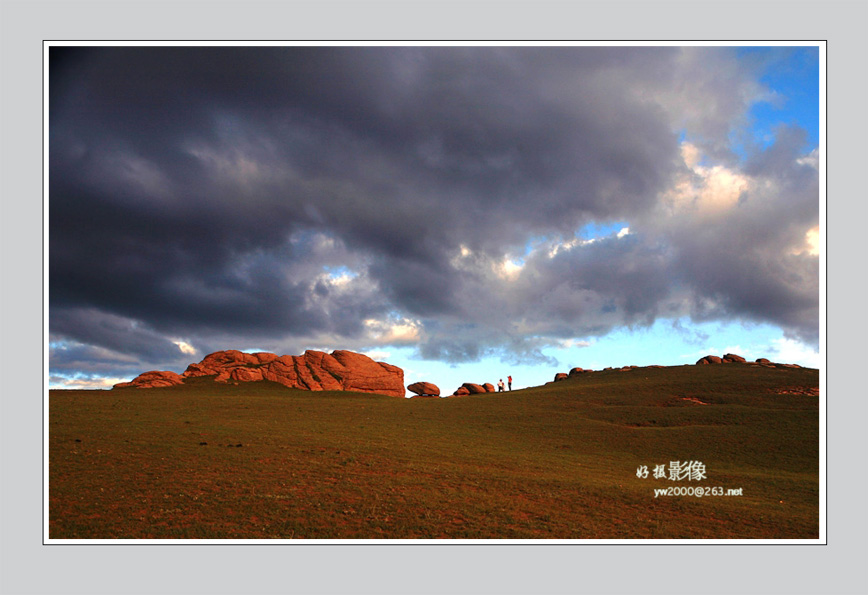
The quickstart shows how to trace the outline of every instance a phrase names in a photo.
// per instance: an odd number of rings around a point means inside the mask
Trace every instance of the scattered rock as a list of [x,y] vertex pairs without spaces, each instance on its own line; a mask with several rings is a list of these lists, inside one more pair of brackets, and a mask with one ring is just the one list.
[[773,391],[777,394],[782,395],[792,395],[805,396],[818,397],[820,393],[819,387],[792,387],[784,389],[784,388]]
[[694,397],[681,397],[680,399],[683,401],[699,405],[708,405],[708,403]]
[[557,373],[554,378],[555,382],[568,379],[569,375],[566,373]]
[[466,387],[462,386],[461,386],[452,394],[455,396],[466,396],[470,394],[470,392]]
[[440,389],[435,384],[427,382],[417,382],[407,386],[407,390],[414,393],[419,396],[440,396]]

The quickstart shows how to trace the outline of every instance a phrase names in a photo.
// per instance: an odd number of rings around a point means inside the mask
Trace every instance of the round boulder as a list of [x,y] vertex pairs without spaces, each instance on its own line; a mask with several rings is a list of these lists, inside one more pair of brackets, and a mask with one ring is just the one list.
[[426,382],[417,382],[408,386],[407,390],[421,396],[440,396],[440,389],[432,383]]
[[565,380],[569,378],[569,375],[565,373],[557,373],[554,378],[554,381],[558,381]]

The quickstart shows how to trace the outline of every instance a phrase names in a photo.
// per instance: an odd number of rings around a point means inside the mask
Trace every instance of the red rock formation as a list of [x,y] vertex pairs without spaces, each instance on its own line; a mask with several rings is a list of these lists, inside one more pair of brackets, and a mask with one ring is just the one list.
[[493,384],[489,383],[485,383],[482,385],[486,392],[491,393],[496,392],[496,390]]
[[470,392],[465,386],[461,386],[452,394],[455,396],[465,396],[470,394]]
[[440,389],[432,383],[426,382],[417,382],[407,386],[407,390],[421,396],[440,396]]
[[569,378],[569,375],[565,373],[557,373],[554,378],[554,381],[559,381],[564,380]]
[[253,382],[267,380],[290,387],[315,391],[330,390],[342,390],[390,395],[404,398],[403,370],[395,366],[375,361],[364,355],[348,351],[336,351],[331,354],[310,350],[301,356],[277,355],[265,352],[250,354],[235,350],[228,350],[211,353],[198,363],[191,364],[181,376],[170,372],[148,372],[141,375],[130,383],[121,383],[115,387],[136,386],[140,387],[163,386],[182,383],[184,378],[211,376],[218,382]]
[[745,358],[735,354],[725,354],[722,358],[724,362],[731,363],[744,363],[746,362]]

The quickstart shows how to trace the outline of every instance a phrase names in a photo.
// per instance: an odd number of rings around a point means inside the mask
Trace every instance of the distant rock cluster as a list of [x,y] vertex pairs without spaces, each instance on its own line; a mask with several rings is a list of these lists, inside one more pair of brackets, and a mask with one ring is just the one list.
[[770,367],[801,368],[796,364],[777,364],[772,362],[766,358],[759,358],[752,362],[747,362],[744,357],[730,353],[720,357],[713,355],[707,355],[697,361],[696,365],[722,364],[735,363],[745,363],[751,365],[759,365],[765,367]]
[[[719,357],[714,355],[707,355],[697,361],[695,365],[742,363],[750,365],[756,365],[773,368],[783,367],[786,368],[801,368],[796,364],[785,364],[773,363],[769,360],[765,358],[760,358],[753,362],[747,362],[745,358],[736,354],[729,353]],[[555,374],[553,382],[562,381],[583,374],[593,372],[592,370],[575,367],[567,373],[560,372]],[[606,367],[600,371],[617,371],[624,372],[640,368],[634,364],[618,368]],[[666,366],[658,365],[651,365],[644,368],[663,368]]]
[[165,371],[145,372],[130,382],[116,384],[113,388],[151,388],[181,384],[188,378],[213,376],[215,382],[228,383],[271,381],[288,387],[314,391],[340,390],[381,394],[400,397],[405,395],[402,368],[382,362],[377,362],[362,354],[349,351],[339,350],[331,353],[309,350],[300,356],[278,355],[262,352],[252,354],[234,350],[228,350],[209,354],[201,362],[190,364],[182,375]]
[[[557,382],[581,375],[595,372],[594,370],[588,369],[584,369],[580,367],[574,367],[567,373],[556,373],[553,382]],[[633,365],[617,368],[607,367],[601,371],[609,371],[613,370],[624,371],[629,371],[638,367]],[[653,367],[663,367],[661,366],[650,366]]]

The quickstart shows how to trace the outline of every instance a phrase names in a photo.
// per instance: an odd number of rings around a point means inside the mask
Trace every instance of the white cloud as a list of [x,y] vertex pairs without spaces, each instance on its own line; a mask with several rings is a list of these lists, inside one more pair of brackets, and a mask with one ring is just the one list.
[[701,155],[697,146],[685,141],[682,145],[682,156],[685,165],[689,168],[689,172],[678,177],[673,187],[662,198],[677,212],[686,212],[703,217],[717,216],[737,205],[742,194],[750,189],[751,181],[748,177],[736,171],[720,165],[710,166],[700,165]]
[[182,340],[174,340],[173,343],[178,346],[179,350],[183,353],[187,355],[195,355],[199,352],[197,349],[187,342]]
[[767,358],[775,362],[797,364],[806,367],[815,368],[819,368],[822,362],[821,355],[819,351],[797,340],[787,338],[773,339],[772,352]]
[[123,382],[129,381],[129,378],[106,377],[80,378],[76,377],[72,378],[57,376],[52,376],[49,380],[49,389],[68,389],[83,390],[110,389],[116,384]]
[[360,352],[364,355],[376,361],[382,362],[386,362],[390,358],[391,354],[390,352],[373,350],[371,351],[366,351]]
[[368,330],[369,337],[381,345],[396,344],[414,344],[418,342],[420,338],[420,332],[422,327],[421,322],[412,320],[405,318],[396,321],[392,320],[386,320],[368,319],[363,322]]
[[593,344],[587,340],[567,339],[565,340],[560,340],[556,342],[556,348],[561,349],[580,348],[589,347]]
[[797,255],[806,254],[810,256],[818,256],[820,252],[820,230],[818,225],[806,231],[804,238],[804,243],[793,248],[790,254]]
[[525,265],[524,261],[512,259],[508,257],[495,267],[495,272],[500,278],[508,280],[514,280],[519,276]]
[[816,148],[807,155],[796,160],[797,164],[811,167],[816,170],[819,170],[819,155],[818,148]]

